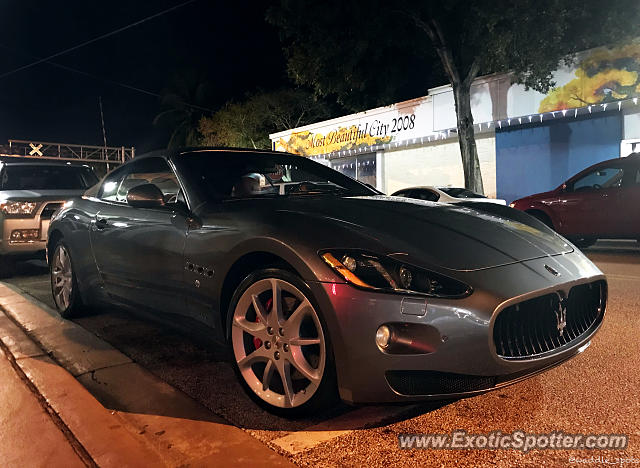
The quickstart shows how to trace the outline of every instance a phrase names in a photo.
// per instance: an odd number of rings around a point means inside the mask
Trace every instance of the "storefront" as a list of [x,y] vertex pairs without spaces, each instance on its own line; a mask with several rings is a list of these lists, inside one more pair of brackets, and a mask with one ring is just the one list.
[[[599,48],[579,54],[574,66],[561,68],[554,73],[556,88],[545,95],[511,83],[508,73],[478,78],[472,86],[472,104],[478,153],[485,191],[488,196],[511,200],[533,193],[552,189],[568,177],[596,162],[629,154],[635,148],[640,149],[640,75],[640,41],[618,48]],[[407,187],[421,185],[464,186],[464,179],[457,137],[453,95],[450,85],[429,90],[427,96],[270,135],[274,149],[308,156],[388,193]]]

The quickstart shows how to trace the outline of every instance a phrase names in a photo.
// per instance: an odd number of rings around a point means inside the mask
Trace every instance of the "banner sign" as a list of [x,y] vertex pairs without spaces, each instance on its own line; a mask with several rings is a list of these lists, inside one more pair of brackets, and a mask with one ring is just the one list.
[[339,151],[356,149],[380,144],[389,143],[395,140],[413,138],[419,135],[423,135],[432,128],[431,115],[430,97],[425,97],[408,101],[313,125],[271,136],[276,150],[287,151],[298,154],[311,155],[325,154]]
[[[614,47],[602,47],[577,54],[572,66],[561,67],[552,75],[557,87],[545,94],[512,83],[509,73],[477,78],[471,89],[472,112],[479,131],[510,125],[542,121],[544,117],[552,118],[565,116],[566,111],[596,105],[606,106],[611,103],[640,97],[640,41],[636,40],[625,45]],[[455,107],[451,86],[430,89],[427,96],[315,124],[270,135],[274,149],[304,155],[318,155],[362,148],[436,135],[456,127]]]

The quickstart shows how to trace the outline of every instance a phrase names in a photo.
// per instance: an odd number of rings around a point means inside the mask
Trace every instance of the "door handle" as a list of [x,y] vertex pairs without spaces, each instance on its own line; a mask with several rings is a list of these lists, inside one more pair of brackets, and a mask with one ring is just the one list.
[[96,220],[95,225],[97,229],[102,229],[106,228],[108,223],[107,219],[103,218],[99,218],[97,219]]

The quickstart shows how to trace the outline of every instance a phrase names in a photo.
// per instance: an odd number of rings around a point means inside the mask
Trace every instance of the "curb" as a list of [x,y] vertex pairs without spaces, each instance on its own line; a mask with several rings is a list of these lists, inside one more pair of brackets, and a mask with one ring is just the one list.
[[107,343],[75,323],[63,319],[48,306],[17,291],[15,287],[0,282],[0,341],[18,367],[59,420],[96,465],[105,467],[206,465],[227,466],[250,462],[253,466],[294,466],[291,462],[245,432],[215,414],[185,394],[162,381]]

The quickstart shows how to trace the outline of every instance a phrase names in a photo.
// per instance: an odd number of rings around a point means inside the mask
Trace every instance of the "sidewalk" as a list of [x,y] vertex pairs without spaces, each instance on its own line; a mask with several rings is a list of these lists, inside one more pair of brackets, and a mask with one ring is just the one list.
[[[21,378],[10,363],[11,356],[6,356],[0,347],[0,381],[2,385],[0,392],[0,460],[4,466],[15,467],[28,466],[49,467],[84,467],[85,465],[73,446],[71,441],[67,439],[61,428],[56,425],[53,419],[44,409],[37,396]],[[38,444],[34,443],[34,436],[38,437]]]
[[137,466],[233,466],[247,463],[256,467],[293,466],[290,462],[239,428],[232,425],[183,393],[163,382],[104,341],[72,322],[61,319],[57,313],[42,303],[20,294],[4,284],[0,283],[0,381],[0,466],[89,466],[112,467]]

